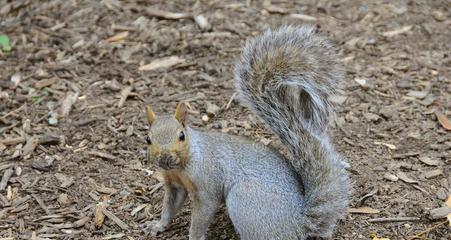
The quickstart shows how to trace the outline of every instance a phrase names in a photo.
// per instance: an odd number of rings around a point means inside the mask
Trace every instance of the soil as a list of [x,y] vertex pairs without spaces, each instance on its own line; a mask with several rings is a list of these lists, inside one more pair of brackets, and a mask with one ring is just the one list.
[[[370,239],[375,236],[393,239],[451,239],[451,231],[444,217],[431,215],[431,211],[443,206],[451,191],[451,134],[446,128],[446,118],[451,118],[451,2],[445,0],[375,1],[275,1],[271,3],[258,1],[145,1],[139,0],[63,1],[0,0],[0,34],[8,34],[12,51],[0,50],[0,176],[4,179],[0,185],[0,239],[145,239],[137,225],[159,217],[163,190],[158,181],[149,175],[155,166],[146,162],[144,138],[147,128],[143,107],[150,103],[158,114],[173,112],[178,101],[185,100],[190,104],[190,125],[198,129],[247,136],[270,145],[278,145],[277,141],[250,112],[233,99],[233,66],[243,43],[266,28],[286,24],[313,24],[336,41],[348,77],[334,100],[339,105],[331,129],[336,148],[348,160],[354,188],[350,213],[340,223],[334,235],[335,239]],[[154,239],[187,239],[190,211],[188,203],[166,231]],[[208,232],[211,239],[238,239],[223,208]],[[172,56],[166,69],[140,70],[140,66]],[[103,221],[94,218],[96,210],[107,215]],[[208,22],[194,21],[192,16],[204,16]]]

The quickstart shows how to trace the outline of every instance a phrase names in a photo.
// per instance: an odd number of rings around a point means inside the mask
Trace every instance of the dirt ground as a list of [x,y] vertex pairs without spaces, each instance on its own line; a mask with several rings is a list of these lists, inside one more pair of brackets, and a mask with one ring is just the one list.
[[[349,162],[354,188],[350,214],[340,223],[334,235],[336,239],[370,239],[375,236],[393,239],[451,239],[451,229],[443,217],[438,216],[451,190],[451,134],[436,118],[441,115],[444,126],[451,117],[451,2],[446,0],[374,1],[292,1],[282,0],[269,2],[253,1],[145,1],[141,0],[65,1],[0,0],[0,34],[9,35],[12,51],[0,50],[0,177],[4,179],[0,184],[0,239],[144,239],[137,225],[160,216],[162,187],[150,174],[154,167],[145,162],[145,135],[147,128],[143,107],[149,102],[157,113],[172,112],[178,101],[185,100],[191,106],[190,125],[198,129],[248,136],[262,142],[277,145],[277,140],[243,107],[233,97],[233,66],[244,41],[268,27],[283,24],[313,24],[336,40],[347,75],[342,91],[333,99],[338,105],[337,115],[331,129],[337,149]],[[154,239],[187,239],[190,211],[188,203],[166,232]],[[237,239],[223,208],[210,228],[210,239]],[[94,219],[96,210],[106,214],[104,221]],[[156,69],[152,61],[169,66]]]

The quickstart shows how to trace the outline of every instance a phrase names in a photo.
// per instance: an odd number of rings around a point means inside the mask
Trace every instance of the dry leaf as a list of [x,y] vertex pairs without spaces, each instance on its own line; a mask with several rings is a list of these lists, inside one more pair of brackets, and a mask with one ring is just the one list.
[[117,42],[122,40],[128,37],[129,33],[128,31],[123,31],[125,32],[121,32],[105,40],[108,42]]
[[381,142],[374,142],[374,144],[379,145],[383,145],[387,147],[392,150],[396,150],[397,148],[395,145]]
[[370,207],[364,206],[366,207],[353,208],[349,208],[348,211],[349,213],[366,214],[376,214],[380,212],[379,210],[375,209],[374,209]]
[[381,34],[386,37],[392,37],[409,31],[412,27],[412,25],[408,25],[410,26],[405,26],[401,28],[390,31],[384,32]]
[[442,126],[443,127],[448,130],[451,130],[451,122],[444,114],[439,111],[435,111],[435,114],[439,122]]
[[157,59],[153,61],[149,64],[143,65],[139,67],[139,70],[142,71],[150,71],[160,69],[166,69],[181,63],[185,63],[185,59],[180,58],[177,56],[170,56],[172,57],[160,58],[162,59]]
[[102,227],[105,217],[105,216],[103,212],[106,207],[106,203],[104,202],[100,202],[96,205],[95,212],[95,216],[94,220],[96,228],[98,228]]

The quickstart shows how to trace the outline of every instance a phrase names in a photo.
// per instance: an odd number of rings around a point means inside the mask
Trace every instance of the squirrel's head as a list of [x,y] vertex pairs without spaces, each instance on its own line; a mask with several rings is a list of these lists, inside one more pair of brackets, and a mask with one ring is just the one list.
[[150,126],[149,131],[145,139],[147,143],[147,150],[148,160],[164,170],[179,170],[184,168],[187,164],[189,160],[189,147],[188,143],[189,137],[187,133],[185,123],[187,116],[187,109],[185,104],[182,101],[177,107],[174,115],[161,116],[157,117],[150,106],[147,106],[146,110],[148,122]]

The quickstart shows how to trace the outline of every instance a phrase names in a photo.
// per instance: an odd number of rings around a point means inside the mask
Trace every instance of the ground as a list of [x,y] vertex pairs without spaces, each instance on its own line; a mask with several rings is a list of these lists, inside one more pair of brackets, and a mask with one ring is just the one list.
[[[451,190],[451,134],[445,129],[446,119],[451,117],[451,14],[451,3],[445,0],[377,1],[274,1],[264,3],[260,1],[120,1],[114,0],[92,1],[63,1],[0,0],[0,34],[7,34],[12,50],[0,50],[0,176],[4,179],[0,184],[0,239],[145,239],[137,226],[145,221],[158,218],[161,209],[162,187],[149,173],[156,168],[145,161],[145,135],[147,128],[144,112],[145,104],[151,104],[157,113],[172,112],[178,101],[185,100],[190,104],[190,125],[198,129],[247,136],[270,145],[278,145],[277,141],[252,114],[233,99],[233,65],[245,40],[267,28],[283,24],[312,24],[333,39],[340,50],[340,59],[347,72],[346,80],[334,100],[338,106],[331,130],[336,148],[348,160],[354,189],[350,213],[340,223],[334,235],[335,239],[369,239],[375,236],[393,239],[450,239],[451,231],[444,218],[432,219],[431,210],[442,207]],[[190,211],[188,203],[164,234],[152,239],[187,239]],[[209,231],[210,239],[237,239],[223,208]],[[171,66],[154,70],[150,62],[168,58],[161,63]],[[96,210],[103,213],[102,208],[106,209],[106,219],[94,219]],[[391,221],[377,222],[379,218],[397,218]],[[195,22],[193,16],[206,17],[207,24],[198,18]]]

